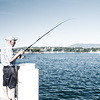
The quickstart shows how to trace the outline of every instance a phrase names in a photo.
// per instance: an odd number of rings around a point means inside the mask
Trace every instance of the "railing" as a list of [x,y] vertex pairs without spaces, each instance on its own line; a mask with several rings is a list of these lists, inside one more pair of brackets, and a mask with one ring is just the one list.
[[[16,92],[18,100],[39,100],[39,70],[35,68],[35,64],[29,63],[25,64],[23,64],[17,65],[20,66],[18,72],[18,84],[16,89],[18,91]],[[2,70],[3,68],[1,64],[0,65],[0,100],[5,100],[2,98],[5,98],[4,93],[2,87],[2,77],[3,75]],[[10,90],[8,92],[10,97],[11,97]],[[15,67],[17,68],[19,67]]]

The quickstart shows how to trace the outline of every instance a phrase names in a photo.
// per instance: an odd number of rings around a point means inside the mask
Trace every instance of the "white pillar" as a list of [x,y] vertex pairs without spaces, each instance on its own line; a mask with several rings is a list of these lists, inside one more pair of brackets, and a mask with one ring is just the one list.
[[19,80],[18,85],[18,100],[39,100],[39,70],[37,69],[35,69],[35,65],[33,64],[22,64],[21,63],[20,68],[18,72],[18,82]]

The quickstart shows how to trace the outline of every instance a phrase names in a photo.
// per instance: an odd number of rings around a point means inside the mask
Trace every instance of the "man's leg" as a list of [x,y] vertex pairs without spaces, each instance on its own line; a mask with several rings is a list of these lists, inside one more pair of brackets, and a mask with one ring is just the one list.
[[11,88],[13,89],[9,89],[11,90],[12,100],[16,100],[15,97],[15,88]]
[[7,100],[9,100],[8,91],[8,87],[7,86],[3,86],[4,93]]

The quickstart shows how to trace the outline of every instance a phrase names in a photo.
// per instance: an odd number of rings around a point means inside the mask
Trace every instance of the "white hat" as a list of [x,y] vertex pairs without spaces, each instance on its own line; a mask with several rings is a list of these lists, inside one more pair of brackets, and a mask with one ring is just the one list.
[[14,40],[15,41],[18,40],[13,37],[13,36],[9,36],[4,39],[8,41],[10,40]]

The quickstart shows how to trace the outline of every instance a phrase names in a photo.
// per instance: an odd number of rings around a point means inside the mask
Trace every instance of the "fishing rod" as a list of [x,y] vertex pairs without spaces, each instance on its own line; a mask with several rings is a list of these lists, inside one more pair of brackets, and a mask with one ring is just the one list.
[[62,24],[72,19],[68,19],[60,23],[48,31],[43,35],[39,38],[33,43],[24,50],[25,52],[27,50],[36,43],[46,35],[49,33]]

